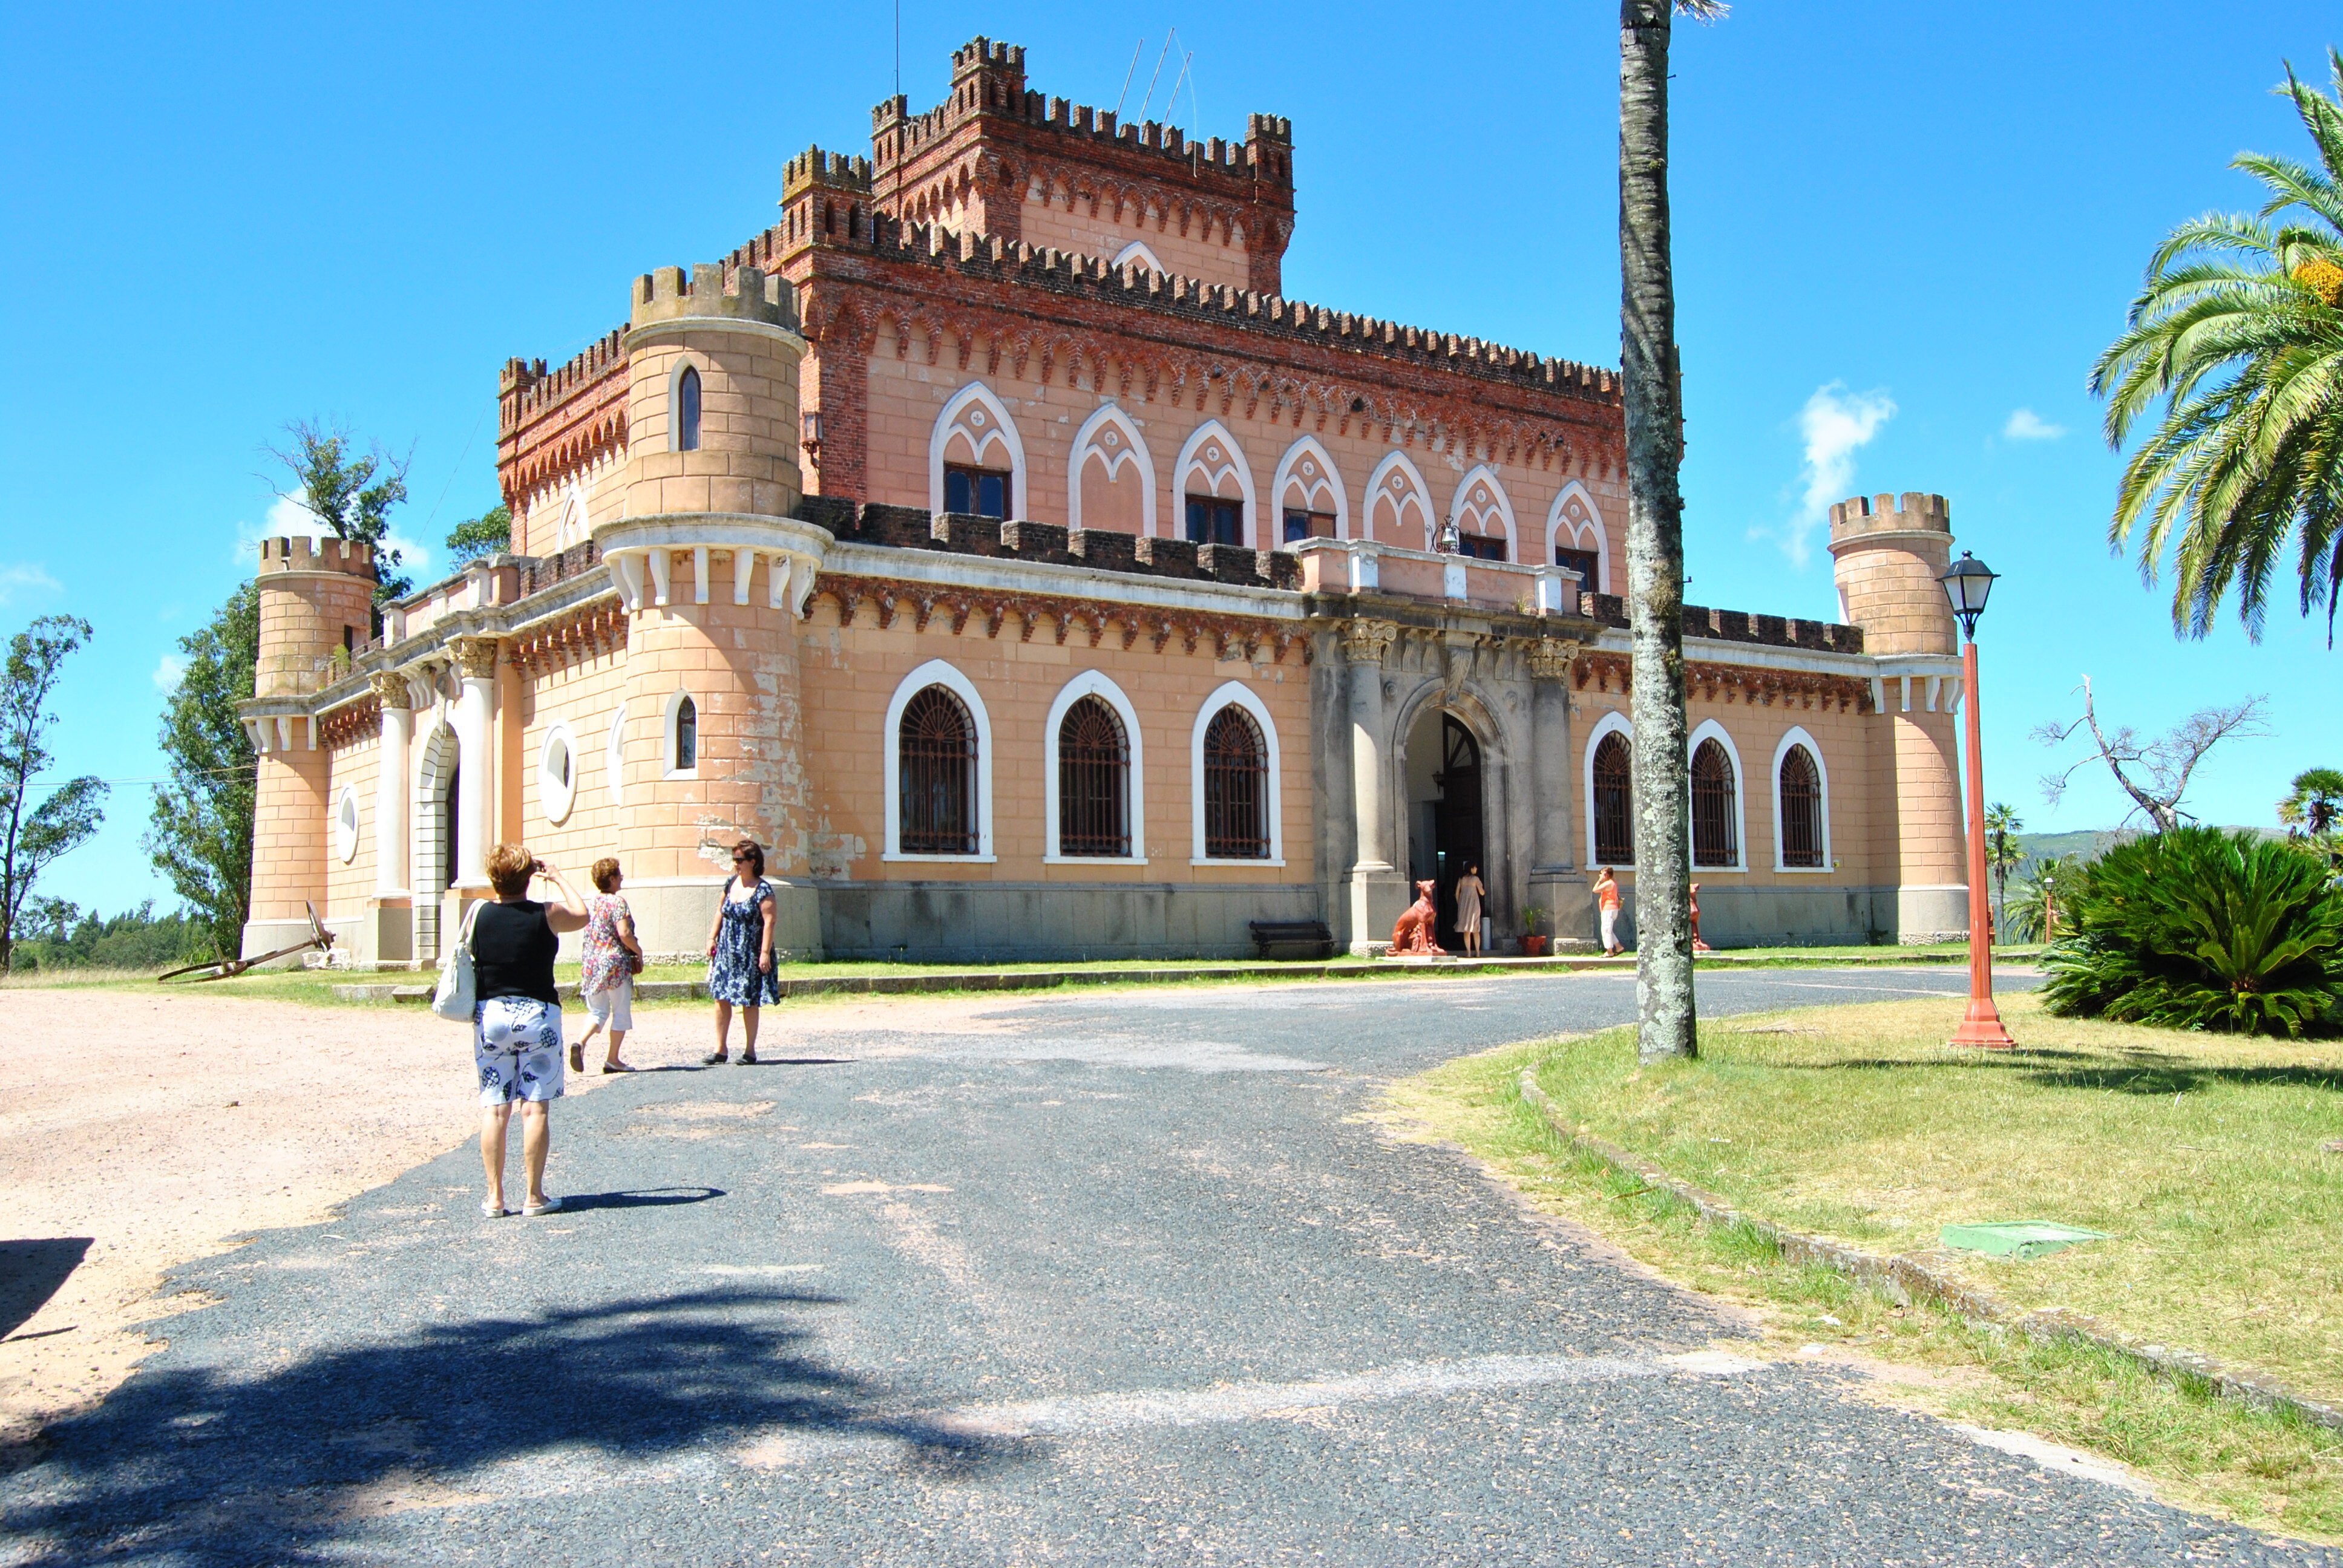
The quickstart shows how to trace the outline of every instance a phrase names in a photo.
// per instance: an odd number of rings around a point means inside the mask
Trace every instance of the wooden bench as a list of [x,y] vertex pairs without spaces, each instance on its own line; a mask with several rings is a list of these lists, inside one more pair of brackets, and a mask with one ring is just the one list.
[[1333,940],[1330,928],[1321,920],[1292,920],[1284,921],[1252,921],[1248,924],[1259,956],[1264,960],[1322,960],[1332,957]]

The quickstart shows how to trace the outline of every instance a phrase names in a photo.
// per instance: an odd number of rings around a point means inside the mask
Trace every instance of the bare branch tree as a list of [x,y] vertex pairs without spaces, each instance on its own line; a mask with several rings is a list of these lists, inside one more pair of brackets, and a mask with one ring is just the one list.
[[[2090,676],[2085,675],[2081,689],[2085,698],[2082,716],[2066,726],[2046,721],[2033,735],[2046,746],[2057,747],[2079,730],[2088,729],[2097,759],[2104,761],[2121,788],[2158,830],[2171,830],[2191,815],[2178,809],[2194,769],[2217,743],[2231,736],[2268,736],[2265,697],[2256,695],[2236,704],[2200,709],[2165,736],[2147,741],[2129,725],[2107,732],[2097,719]],[[2093,760],[2087,757],[2041,779],[2044,796],[2055,808],[2076,773]]]

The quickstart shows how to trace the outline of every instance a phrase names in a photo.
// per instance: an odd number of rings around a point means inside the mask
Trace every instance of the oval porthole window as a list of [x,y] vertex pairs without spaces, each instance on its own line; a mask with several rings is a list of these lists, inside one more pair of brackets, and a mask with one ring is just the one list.
[[575,799],[578,759],[574,739],[567,724],[557,724],[548,730],[541,746],[538,773],[541,809],[548,822],[558,824],[568,819]]
[[360,832],[360,810],[357,790],[351,786],[346,786],[340,793],[335,813],[333,825],[337,855],[342,863],[348,864],[354,859],[357,850]]

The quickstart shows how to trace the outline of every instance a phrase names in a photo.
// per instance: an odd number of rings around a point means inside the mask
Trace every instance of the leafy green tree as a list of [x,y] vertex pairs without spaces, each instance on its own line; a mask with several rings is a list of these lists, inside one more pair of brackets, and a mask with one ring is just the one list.
[[2074,926],[2045,956],[2045,1003],[2053,1013],[2177,1028],[2298,1038],[2333,1033],[2343,1016],[2343,890],[2334,887],[2324,868],[2284,844],[2248,831],[2186,826],[2117,846],[2087,869],[2074,896]]
[[1620,241],[1622,266],[1622,366],[1628,489],[1626,546],[1632,669],[1633,763],[1637,809],[1638,1055],[1644,1062],[1696,1055],[1683,631],[1682,414],[1668,181],[1670,51],[1675,14],[1710,21],[1728,9],[1720,0],[1621,0]]
[[2073,890],[2079,880],[2084,863],[2079,856],[2070,855],[2036,861],[2031,875],[2021,880],[2016,894],[2006,902],[2003,912],[2006,938],[2022,941],[2045,941],[2054,939],[2066,920]]
[[2329,51],[2335,95],[2322,95],[2288,73],[2285,87],[2318,155],[2318,168],[2289,158],[2241,153],[2231,165],[2262,182],[2268,196],[2258,215],[2208,214],[2178,226],[2156,249],[2124,332],[2097,359],[2089,385],[2108,402],[2104,430],[2118,449],[2153,405],[2163,404],[2162,422],[2131,457],[2121,480],[2108,542],[2118,552],[2136,540],[2143,576],[2152,583],[2167,546],[2177,544],[2173,622],[2186,636],[2205,637],[2233,585],[2242,622],[2257,638],[2265,621],[2272,577],[2298,533],[2296,572],[2302,614],[2326,606],[2330,647],[2343,571],[2343,487],[2334,477],[2343,459],[2343,52]]
[[2343,817],[2343,769],[2320,767],[2304,770],[2293,779],[2288,795],[2278,803],[2278,812],[2281,823],[2316,837],[2332,833]]
[[1989,805],[1985,819],[1988,863],[1996,878],[1995,905],[1997,915],[2006,911],[2007,904],[2007,879],[2009,871],[2023,863],[2026,856],[2018,837],[2025,827],[2015,808],[2004,802]]
[[51,863],[94,836],[102,823],[106,785],[93,776],[79,776],[52,786],[40,781],[52,758],[42,741],[55,719],[49,708],[65,658],[85,645],[92,633],[87,622],[70,617],[40,617],[12,639],[0,676],[0,974],[10,968],[17,918],[26,908],[38,877]]
[[257,759],[236,707],[254,695],[258,637],[257,589],[248,581],[232,593],[208,625],[178,641],[186,668],[166,704],[159,738],[172,779],[154,789],[150,824],[142,844],[181,899],[193,908],[216,957],[238,953],[248,908]]
[[463,521],[447,537],[446,545],[451,554],[452,563],[460,566],[480,558],[509,551],[511,540],[511,515],[508,506],[501,503],[480,517]]
[[366,456],[356,456],[347,430],[305,419],[288,424],[289,447],[267,449],[291,474],[297,487],[283,494],[299,502],[339,539],[366,541],[375,547],[378,584],[374,597],[377,607],[411,593],[412,578],[396,569],[401,563],[402,552],[387,544],[390,511],[407,498],[406,477],[410,459],[392,457],[377,442]]

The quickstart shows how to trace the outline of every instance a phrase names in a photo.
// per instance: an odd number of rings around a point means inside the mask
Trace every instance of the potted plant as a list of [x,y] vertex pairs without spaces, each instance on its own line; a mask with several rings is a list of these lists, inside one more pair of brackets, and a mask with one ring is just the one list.
[[1547,918],[1549,911],[1541,906],[1530,905],[1524,907],[1522,912],[1524,924],[1524,934],[1522,940],[1523,954],[1532,957],[1541,957],[1547,954],[1549,937],[1539,933],[1538,928]]

